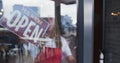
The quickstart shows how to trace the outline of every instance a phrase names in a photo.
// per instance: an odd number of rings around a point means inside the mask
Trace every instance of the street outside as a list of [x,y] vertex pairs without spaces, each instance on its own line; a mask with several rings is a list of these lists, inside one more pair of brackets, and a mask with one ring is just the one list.
[[13,55],[15,56],[11,55],[13,56],[6,56],[6,57],[4,56],[0,56],[0,63],[33,63],[32,59],[29,54],[28,56],[23,55],[25,56],[19,55]]

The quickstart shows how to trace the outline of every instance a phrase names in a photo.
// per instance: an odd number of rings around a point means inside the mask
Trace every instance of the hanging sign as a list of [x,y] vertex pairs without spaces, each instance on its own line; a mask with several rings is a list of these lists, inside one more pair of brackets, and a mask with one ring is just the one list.
[[[11,14],[9,16],[5,15],[4,14],[0,21],[0,24],[4,27],[11,31],[17,35],[21,37],[30,38],[26,40],[30,41],[28,42],[34,43],[38,43],[39,42],[38,39],[42,37],[44,37],[45,33],[49,26],[49,23],[44,20],[40,18],[39,19],[39,15],[35,14],[35,12],[31,9],[26,6],[20,5],[14,5],[13,7],[13,11],[9,13]],[[9,11],[7,10],[5,11],[3,12],[5,12]]]

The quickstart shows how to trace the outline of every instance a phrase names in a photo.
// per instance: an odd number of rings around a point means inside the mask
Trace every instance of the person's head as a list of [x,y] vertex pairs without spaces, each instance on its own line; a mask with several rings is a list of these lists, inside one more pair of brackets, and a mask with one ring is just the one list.
[[46,33],[46,36],[53,37],[54,37],[55,31],[54,26],[55,28],[55,22],[53,18],[46,18],[46,21],[50,24],[48,29]]
[[[61,48],[62,47],[61,40],[60,40],[60,36],[59,33],[60,31],[58,31],[56,30],[56,26],[59,26],[59,25],[57,25],[55,26],[56,23],[55,23],[55,20],[53,18],[49,18],[47,20],[50,25],[46,33],[46,36],[50,37],[50,38],[54,38],[55,37],[57,41],[57,42],[55,42],[57,47],[60,47]],[[58,32],[58,33],[57,33]],[[56,34],[57,33],[57,34]]]

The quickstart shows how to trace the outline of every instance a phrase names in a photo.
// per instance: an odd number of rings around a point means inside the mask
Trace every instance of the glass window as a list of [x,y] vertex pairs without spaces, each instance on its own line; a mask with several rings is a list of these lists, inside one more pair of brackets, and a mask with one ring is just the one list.
[[[43,58],[41,57],[45,58],[47,59],[49,55],[50,56],[51,57],[50,55],[54,53],[42,53],[43,51],[44,50],[46,51],[47,49],[46,48],[44,49],[46,43],[43,43],[49,40],[46,36],[47,35],[46,33],[51,24],[50,25],[49,20],[50,22],[54,21],[55,17],[55,9],[54,1],[48,0],[39,0],[35,1],[31,0],[13,0],[9,2],[8,1],[10,0],[2,0],[0,6],[0,17],[1,15],[0,24],[5,28],[1,28],[0,31],[0,62],[13,63],[36,63],[36,62],[41,60]],[[44,54],[48,54],[48,56],[40,56],[42,55],[40,54],[46,55]],[[37,58],[40,57],[41,59]],[[4,10],[4,14],[3,12]]]
[[104,48],[104,54],[105,52],[104,58],[105,56],[104,62],[107,63],[119,63],[120,49],[119,51],[120,45],[119,41],[120,35],[120,17],[119,19],[120,15],[120,5],[119,7],[120,4],[117,2],[120,2],[119,0],[114,0],[116,1],[110,0],[105,0],[104,3],[105,3],[104,10],[104,23],[103,21],[104,25],[104,29],[103,27],[104,33],[104,46],[103,44]]
[[[64,33],[63,34],[63,35],[67,41],[70,49],[73,57],[76,59],[76,46],[77,48],[76,43],[76,29],[77,15],[77,4],[76,3],[74,4],[65,5],[67,4],[61,4],[61,25],[63,26],[61,26]],[[67,61],[64,59],[63,62],[64,63]]]
[[[77,6],[75,2],[67,1],[63,0],[64,2],[57,1],[51,0],[13,0],[9,2],[8,1],[10,0],[3,0],[1,1],[0,2],[0,18],[1,16],[0,23],[0,27],[1,25],[0,32],[0,62],[13,63],[66,63],[71,62],[75,63],[76,54],[76,43],[75,39],[76,35],[76,23],[77,19],[76,18]],[[59,29],[60,27],[58,21],[60,21],[61,19],[61,29]],[[61,11],[59,7],[59,5],[61,7]],[[65,5],[69,3],[71,4],[67,5]],[[60,17],[59,15],[56,15],[60,13]]]

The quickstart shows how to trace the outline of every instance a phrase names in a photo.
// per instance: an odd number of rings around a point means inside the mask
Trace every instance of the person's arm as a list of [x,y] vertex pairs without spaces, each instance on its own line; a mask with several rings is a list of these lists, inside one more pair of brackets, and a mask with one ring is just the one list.
[[69,63],[76,63],[76,62],[75,58],[71,55],[69,56],[67,56],[66,59],[67,59]]
[[76,61],[72,54],[68,44],[65,38],[62,37],[62,51],[64,58],[66,58],[69,63],[75,63]]

